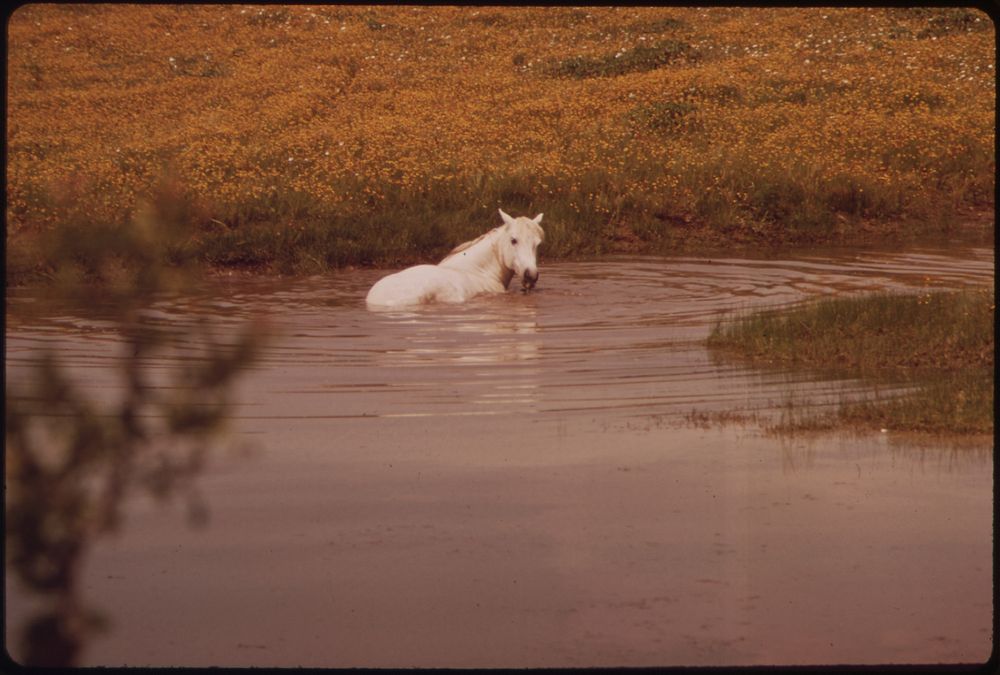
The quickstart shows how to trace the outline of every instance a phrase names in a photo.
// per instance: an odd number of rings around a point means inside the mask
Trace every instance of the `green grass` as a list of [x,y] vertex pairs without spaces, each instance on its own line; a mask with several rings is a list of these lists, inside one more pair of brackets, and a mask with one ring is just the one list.
[[[320,273],[335,266],[391,266],[437,260],[457,245],[501,224],[498,208],[520,216],[546,213],[544,255],[552,259],[605,252],[607,223],[591,208],[584,218],[571,205],[585,202],[579,194],[566,200],[549,200],[544,192],[545,180],[533,175],[510,173],[499,175],[455,175],[446,181],[407,190],[389,189],[379,200],[351,208],[332,208],[316,200],[288,198],[229,208],[212,207],[213,218],[203,223],[194,243],[199,257],[213,267],[269,268],[284,273]],[[607,201],[615,201],[615,181],[603,176],[594,179],[603,186],[595,191]]]
[[[540,255],[551,260],[618,252],[651,253],[701,252],[745,246],[837,243],[846,220],[877,218],[881,223],[875,231],[882,239],[892,234],[887,225],[915,209],[913,198],[874,188],[854,178],[823,182],[807,167],[752,167],[737,159],[720,159],[716,164],[667,166],[639,157],[627,155],[602,167],[599,162],[570,185],[559,176],[509,172],[468,174],[456,172],[446,179],[404,189],[387,185],[379,198],[345,207],[293,190],[272,192],[255,200],[231,204],[211,202],[182,191],[175,202],[188,212],[185,252],[208,267],[288,274],[315,274],[346,266],[395,266],[438,260],[456,245],[500,224],[497,207],[516,215],[545,214],[545,240]],[[44,231],[66,227],[80,229],[83,242],[85,228],[126,228],[136,213],[123,208],[114,213],[87,210],[80,201],[41,191],[36,199],[51,219],[45,229],[8,232],[6,283],[11,286],[48,279],[57,271],[44,243]],[[666,102],[633,108],[630,123],[666,138],[691,125],[699,111],[690,103]],[[947,204],[936,203],[925,219],[900,225],[896,236],[915,236],[951,226],[955,218],[942,210]],[[691,212],[677,207],[679,192],[699,195]],[[363,185],[336,185],[338,192],[361,192]],[[82,246],[76,254],[85,268],[89,247]],[[666,175],[675,176],[674,187],[662,187]],[[855,230],[851,241],[864,240]]]
[[708,346],[716,353],[764,367],[789,367],[815,372],[819,378],[862,378],[875,386],[909,385],[913,390],[900,396],[878,396],[862,402],[843,402],[835,416],[798,412],[788,415],[782,424],[788,428],[823,428],[842,426],[942,433],[991,433],[993,429],[994,333],[995,293],[990,289],[914,294],[880,293],[866,296],[823,300],[787,310],[754,312],[717,325],[708,339]]
[[[166,166],[183,173],[196,206],[185,246],[207,266],[313,274],[338,266],[390,266],[434,259],[497,223],[497,206],[515,215],[546,213],[543,257],[553,259],[613,252],[650,253],[827,244],[854,245],[965,231],[971,219],[988,238],[995,186],[992,79],[970,84],[994,66],[990,18],[970,8],[906,8],[874,12],[766,12],[734,10],[622,11],[615,16],[568,7],[537,15],[488,9],[438,14],[426,32],[463,40],[415,39],[413,17],[379,8],[312,10],[281,5],[239,11],[235,22],[196,19],[183,8],[155,10],[147,26],[98,5],[41,5],[38,21],[12,22],[19,31],[10,69],[12,106],[7,218],[7,283],[18,284],[55,273],[38,240],[47,230],[91,221],[101,227],[126,227]],[[441,88],[459,82],[539,104],[501,106],[466,139],[447,120],[480,113]],[[69,45],[55,49],[47,26],[104,14],[111,23],[73,48],[87,53],[64,64]],[[109,124],[105,106],[158,80],[159,108]],[[478,57],[530,26],[550,47],[510,46],[501,60]],[[63,108],[69,94],[87,101],[61,122],[78,131],[55,133],[59,125],[26,124]],[[405,135],[357,133],[342,121],[342,111],[355,111],[349,118],[383,120],[378,129],[407,129]],[[425,112],[441,124],[409,127],[398,114],[407,106],[442,99]],[[256,58],[281,65],[309,59],[340,82],[307,76],[316,69],[241,67]],[[166,39],[183,24],[209,42],[173,47]],[[354,25],[331,52],[320,22]],[[405,50],[407,59],[376,66],[371,40],[380,55]],[[933,42],[939,54],[911,71],[910,62]],[[141,55],[129,46],[137,29],[150,43]],[[256,115],[230,113],[273,97]],[[283,49],[294,38],[314,52]],[[171,133],[160,133],[163,119],[171,119]],[[392,171],[372,170],[400,160]]]

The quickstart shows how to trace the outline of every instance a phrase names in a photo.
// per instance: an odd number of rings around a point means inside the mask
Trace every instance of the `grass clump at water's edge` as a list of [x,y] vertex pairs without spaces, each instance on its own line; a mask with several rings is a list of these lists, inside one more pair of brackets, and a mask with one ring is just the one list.
[[994,337],[995,295],[992,289],[969,290],[914,294],[880,293],[868,296],[828,299],[782,311],[755,312],[715,326],[707,344],[716,353],[762,365],[815,371],[819,377],[859,378],[881,384],[910,386],[906,394],[841,404],[833,419],[820,413],[785,423],[784,427],[797,429],[841,426],[941,433],[991,433],[993,429]]

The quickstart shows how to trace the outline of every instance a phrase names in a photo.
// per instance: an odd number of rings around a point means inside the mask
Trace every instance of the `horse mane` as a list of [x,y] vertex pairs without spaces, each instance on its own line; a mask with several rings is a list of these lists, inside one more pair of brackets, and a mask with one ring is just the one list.
[[494,232],[500,228],[498,227],[492,229],[472,240],[460,244],[450,251],[441,262],[443,262],[458,254],[470,248],[488,236],[494,233]]
[[544,241],[544,231],[539,224],[532,221],[532,226],[533,224],[532,230],[537,234],[539,238],[539,242]]

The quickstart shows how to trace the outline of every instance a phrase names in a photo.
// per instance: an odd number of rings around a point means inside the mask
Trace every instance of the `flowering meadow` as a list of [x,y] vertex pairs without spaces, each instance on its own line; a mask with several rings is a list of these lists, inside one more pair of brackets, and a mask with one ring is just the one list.
[[545,212],[546,256],[742,245],[860,241],[956,227],[966,215],[992,210],[994,189],[995,35],[992,20],[980,10],[956,8],[715,8],[360,6],[35,4],[20,7],[9,20],[7,164],[8,281],[47,269],[38,243],[51,229],[127,227],[150,194],[174,198],[190,224],[187,251],[210,265],[297,272],[360,264],[395,264],[433,257],[499,223],[497,206],[517,216]]

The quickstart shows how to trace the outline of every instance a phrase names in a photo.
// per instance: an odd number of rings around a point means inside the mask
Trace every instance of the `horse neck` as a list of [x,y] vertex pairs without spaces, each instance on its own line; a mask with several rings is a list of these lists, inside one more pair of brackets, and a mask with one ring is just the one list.
[[496,246],[500,228],[496,228],[482,236],[470,246],[447,257],[441,262],[439,266],[470,272],[474,272],[498,279],[506,287],[509,283],[513,275],[514,271],[504,265]]

